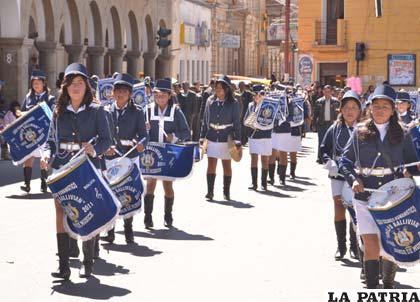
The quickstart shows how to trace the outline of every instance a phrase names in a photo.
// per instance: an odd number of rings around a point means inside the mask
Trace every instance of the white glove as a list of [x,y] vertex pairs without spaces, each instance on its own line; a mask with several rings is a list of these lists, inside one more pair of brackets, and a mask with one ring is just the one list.
[[337,177],[338,175],[338,167],[335,161],[330,159],[327,163],[328,166],[329,164],[329,169],[328,167],[329,172],[329,176],[333,177]]

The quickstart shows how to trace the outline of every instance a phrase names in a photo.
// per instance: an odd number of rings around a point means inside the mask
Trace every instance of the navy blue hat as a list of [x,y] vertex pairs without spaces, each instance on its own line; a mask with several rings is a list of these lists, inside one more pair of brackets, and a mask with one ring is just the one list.
[[166,78],[162,79],[160,79],[156,81],[156,84],[153,90],[156,91],[162,91],[171,92],[172,84],[170,79]]
[[65,73],[64,77],[66,77],[70,75],[80,75],[86,78],[87,80],[88,76],[88,73],[86,68],[83,64],[77,63],[73,63],[69,65],[68,65],[66,69],[65,68]]
[[216,81],[216,83],[219,82],[225,83],[226,85],[231,86],[231,82],[230,78],[226,75],[223,75],[219,77]]
[[117,85],[121,85],[126,86],[132,89],[134,84],[134,78],[130,75],[126,73],[122,73],[124,74],[120,74],[116,75],[114,83],[113,82],[114,87]]
[[348,90],[343,96],[343,97],[341,101],[341,107],[343,107],[346,102],[350,100],[355,100],[359,107],[361,107],[360,97],[359,96],[356,92],[352,90]]
[[396,97],[396,101],[399,102],[397,101],[404,102],[402,101],[411,102],[411,100],[410,96],[408,92],[400,91],[401,92],[397,92]]
[[396,97],[396,93],[394,89],[391,86],[387,85],[379,85],[374,91],[372,95],[372,102],[376,99],[385,99],[390,100],[393,104],[395,101]]
[[35,69],[37,70],[33,70],[31,74],[31,80],[36,80],[34,79],[42,80],[46,80],[46,74],[41,70]]

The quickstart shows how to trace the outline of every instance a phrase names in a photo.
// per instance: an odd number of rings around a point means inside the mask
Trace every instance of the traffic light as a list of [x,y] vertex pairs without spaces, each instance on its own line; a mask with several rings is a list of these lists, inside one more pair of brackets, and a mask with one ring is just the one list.
[[365,56],[365,50],[366,48],[364,43],[360,42],[358,42],[357,44],[356,42],[355,53],[355,57],[356,61],[360,61],[364,60]]
[[160,27],[157,33],[158,34],[157,39],[157,44],[159,48],[164,48],[168,47],[171,43],[171,40],[168,40],[167,38],[171,33],[171,29],[168,29]]

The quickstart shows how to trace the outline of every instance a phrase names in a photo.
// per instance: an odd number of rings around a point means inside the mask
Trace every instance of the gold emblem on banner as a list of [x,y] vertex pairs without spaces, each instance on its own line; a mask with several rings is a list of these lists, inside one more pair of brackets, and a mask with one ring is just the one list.
[[69,203],[65,203],[63,207],[66,215],[68,217],[74,222],[78,221],[79,215],[79,211]]
[[407,230],[407,227],[404,227],[402,230],[398,228],[396,232],[394,232],[394,240],[399,246],[406,247],[411,246],[414,240],[414,238],[413,233]]
[[24,133],[24,138],[27,142],[31,142],[34,143],[36,140],[36,133],[35,131],[31,129],[27,129]]
[[151,153],[147,153],[146,155],[145,153],[141,159],[141,162],[143,166],[146,166],[144,167],[149,168],[153,166],[155,160],[154,159],[152,154]]
[[131,202],[132,201],[132,197],[126,192],[124,192],[124,194],[119,197],[119,200],[123,207],[124,207],[128,206]]

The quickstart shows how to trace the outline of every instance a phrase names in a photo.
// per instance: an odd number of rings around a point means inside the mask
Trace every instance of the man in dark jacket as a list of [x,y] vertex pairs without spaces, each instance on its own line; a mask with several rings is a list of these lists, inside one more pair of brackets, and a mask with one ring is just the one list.
[[186,81],[182,83],[182,89],[178,95],[177,96],[180,107],[187,121],[188,125],[191,130],[193,122],[193,121],[196,115],[197,110],[195,110],[197,103],[196,98],[197,100],[196,94],[192,91],[190,89],[190,84]]
[[[246,89],[246,86],[244,82],[240,82],[239,85],[239,92],[238,90],[239,98],[239,102],[241,110],[241,125],[243,125],[244,117],[248,108],[249,104],[253,101],[253,95],[250,91]],[[241,141],[242,145],[246,144],[248,140],[246,127],[241,127]]]
[[328,129],[337,118],[338,112],[340,105],[339,101],[336,98],[332,97],[332,89],[330,85],[324,85],[323,92],[324,96],[318,99],[315,104],[313,111],[313,124],[315,127],[318,134],[318,163],[322,163],[321,155],[319,149],[325,134]]

